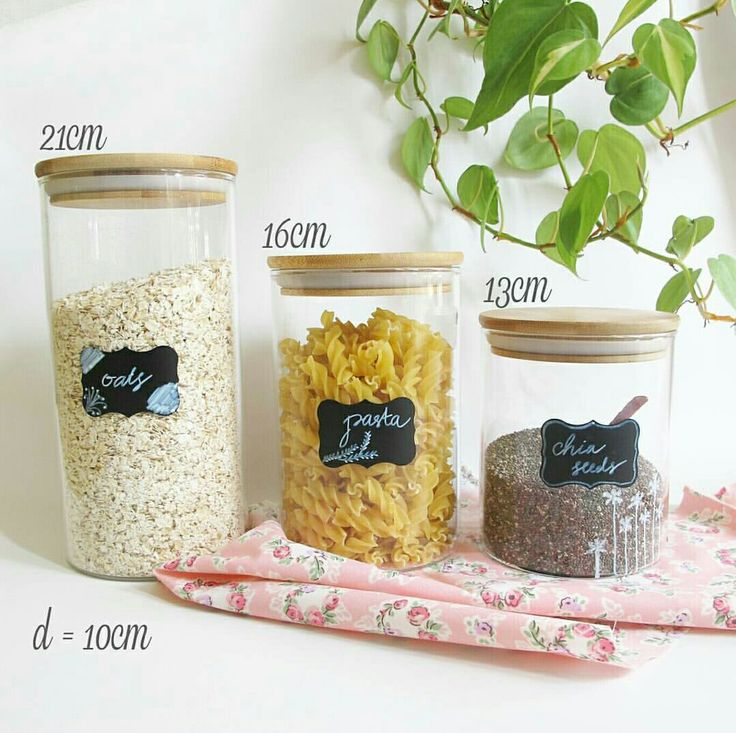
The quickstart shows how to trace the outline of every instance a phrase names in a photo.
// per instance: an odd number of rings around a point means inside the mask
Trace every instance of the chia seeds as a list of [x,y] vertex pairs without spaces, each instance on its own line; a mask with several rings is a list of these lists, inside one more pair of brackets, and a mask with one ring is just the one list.
[[667,495],[662,477],[651,462],[640,455],[638,459],[638,477],[632,485],[625,487],[605,483],[590,489],[574,483],[551,489],[539,479],[542,443],[540,429],[528,429],[502,436],[488,445],[485,452],[485,477],[483,534],[488,551],[500,561],[526,570],[560,576],[597,577],[635,573],[654,562],[659,554],[663,522],[667,509]]

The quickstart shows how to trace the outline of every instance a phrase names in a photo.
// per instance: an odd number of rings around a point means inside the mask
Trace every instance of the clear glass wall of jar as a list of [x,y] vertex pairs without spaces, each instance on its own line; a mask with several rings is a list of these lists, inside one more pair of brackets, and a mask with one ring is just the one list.
[[456,530],[456,442],[458,275],[461,253],[409,253],[401,254],[327,255],[269,258],[273,270],[276,358],[279,388],[283,492],[282,522],[288,538],[343,556],[395,568],[418,566],[438,559],[448,551]]
[[242,530],[239,413],[239,365],[233,270],[233,195],[236,166],[231,160],[186,155],[122,154],[65,157],[41,162],[35,168],[41,186],[47,277],[69,562],[80,571],[101,576],[130,579],[151,577],[154,567],[177,556],[210,552]]
[[671,314],[618,309],[522,308],[484,312],[479,318],[487,340],[484,368],[485,393],[482,446],[483,535],[488,552],[499,561],[527,570],[561,576],[596,577],[634,573],[656,561],[663,540],[668,501],[668,462],[672,348],[679,317]]

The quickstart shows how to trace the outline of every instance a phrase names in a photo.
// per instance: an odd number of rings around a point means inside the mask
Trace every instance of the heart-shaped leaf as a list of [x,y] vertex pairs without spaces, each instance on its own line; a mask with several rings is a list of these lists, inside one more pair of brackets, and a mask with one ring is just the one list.
[[672,232],[672,236],[669,241],[666,250],[683,260],[690,253],[694,246],[710,234],[714,227],[714,219],[709,216],[704,216],[693,219],[683,216],[678,216],[673,223]]
[[[659,295],[656,304],[656,310],[670,312],[674,313],[678,310],[690,293],[687,274],[683,271],[680,271],[667,281]],[[693,284],[697,281],[701,273],[701,269],[694,270],[690,269],[688,272]]]
[[603,45],[606,45],[614,35],[639,16],[655,3],[657,0],[629,0],[621,11],[614,25],[608,35]]
[[380,20],[375,23],[370,32],[367,41],[367,49],[369,64],[382,81],[389,81],[397,58],[400,42],[399,35],[392,25],[386,21]]
[[609,176],[604,170],[582,175],[566,196],[560,211],[559,232],[556,244],[560,255],[565,263],[572,271],[576,273],[576,260],[579,253],[583,250],[592,231],[603,209],[609,190]]
[[736,309],[736,258],[726,254],[721,254],[718,258],[709,258],[708,263],[710,272],[720,292],[731,306]]
[[621,192],[609,195],[604,210],[604,220],[607,227],[613,229],[631,243],[637,243],[642,223],[643,213],[638,196],[628,191]]
[[586,172],[605,171],[610,177],[610,193],[618,193],[622,191],[629,191],[638,194],[641,189],[641,180],[646,170],[646,157],[644,149],[638,138],[620,126],[613,124],[606,124],[598,132],[587,130],[580,134],[577,151],[578,157]]
[[[517,101],[528,94],[538,48],[545,38],[558,31],[569,28],[582,30],[592,37],[597,37],[597,21],[594,11],[588,5],[579,2],[567,4],[565,0],[504,0],[493,13],[484,42],[484,59],[485,77],[471,117],[466,127],[469,131],[475,129],[506,114]],[[545,88],[544,92],[548,94],[554,91]]]
[[363,0],[360,6],[357,16],[355,34],[358,41],[365,42],[365,39],[360,35],[360,30],[366,18],[376,4],[377,0]]
[[605,89],[607,93],[613,96],[610,105],[610,110],[613,117],[624,124],[633,126],[646,124],[659,115],[665,107],[669,94],[667,87],[661,82],[644,66],[636,67],[623,67],[616,69],[606,82]]
[[[512,167],[518,170],[540,170],[555,165],[557,161],[553,146],[547,136],[548,130],[548,109],[544,107],[535,107],[520,118],[511,132],[504,154],[505,161]],[[563,158],[567,158],[574,148],[579,133],[576,123],[566,119],[560,110],[552,109],[553,131]]]
[[587,37],[584,31],[576,29],[564,29],[549,36],[540,44],[536,54],[530,85],[529,94],[530,106],[534,96],[546,82],[561,82],[569,83],[580,73],[594,63],[600,54],[601,47],[597,40]]
[[431,160],[434,148],[434,140],[427,120],[423,117],[415,120],[408,129],[403,139],[401,149],[401,158],[406,171],[410,177],[421,190],[424,186],[424,177]]
[[557,263],[567,267],[567,264],[560,254],[557,247],[557,240],[559,232],[559,223],[560,211],[554,211],[546,215],[537,228],[535,238],[536,243],[540,245],[555,245],[540,250],[545,256]]
[[670,89],[677,103],[678,114],[682,113],[683,102],[687,85],[696,65],[697,54],[695,44],[689,31],[675,20],[665,18],[657,24],[644,24],[637,29],[633,37],[633,45],[638,58],[656,77]]
[[482,165],[471,165],[463,173],[458,180],[457,189],[458,197],[463,207],[475,215],[481,222],[495,224],[499,219],[498,183],[493,172],[489,167]]
[[452,96],[445,99],[440,107],[448,116],[465,120],[469,119],[473,112],[474,104],[471,100],[460,96]]

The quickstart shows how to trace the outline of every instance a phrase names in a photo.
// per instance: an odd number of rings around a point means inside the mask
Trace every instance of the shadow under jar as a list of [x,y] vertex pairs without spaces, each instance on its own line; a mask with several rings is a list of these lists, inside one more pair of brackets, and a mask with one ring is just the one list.
[[279,393],[283,484],[282,523],[288,538],[353,559],[393,568],[415,567],[437,560],[449,550],[456,530],[456,387],[459,253],[421,253],[271,257],[268,262],[273,271],[277,372],[280,376]]
[[218,158],[167,154],[107,154],[59,158],[40,162],[35,168],[41,187],[58,424],[61,451],[68,560],[75,568],[93,575],[124,579],[150,578],[155,567],[176,557],[211,552],[242,531],[239,413],[239,369],[232,254],[235,163]]
[[480,320],[489,347],[485,350],[482,455],[482,531],[487,551],[501,562],[531,571],[559,576],[597,577],[635,573],[657,560],[664,537],[668,502],[669,428],[673,340],[680,319],[672,314],[621,309],[571,308],[521,308],[481,313]]

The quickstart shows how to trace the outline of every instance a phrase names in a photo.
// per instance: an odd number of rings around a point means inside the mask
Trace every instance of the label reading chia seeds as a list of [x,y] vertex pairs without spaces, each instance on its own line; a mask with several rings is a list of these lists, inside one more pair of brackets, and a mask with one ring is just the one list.
[[625,487],[635,483],[638,473],[638,443],[640,428],[636,421],[629,419],[610,425],[593,421],[580,425],[573,425],[557,419],[550,419],[542,425],[542,449],[540,477],[545,485],[553,487],[575,484],[591,489],[601,484],[607,484]]
[[320,403],[317,412],[319,423],[319,454],[324,466],[333,467],[356,463],[368,468],[376,463],[387,462],[396,465],[408,465],[416,455],[414,418],[415,406],[407,397],[400,397],[385,403],[377,404],[365,401],[352,405],[345,405],[333,400],[325,400]]
[[178,356],[175,350],[168,346],[160,346],[151,350],[138,352],[126,348],[108,353],[93,347],[83,348],[80,358],[83,391],[82,404],[88,415],[95,417],[114,412],[129,416],[146,411],[163,416],[173,414],[179,408],[178,375],[177,370]]

